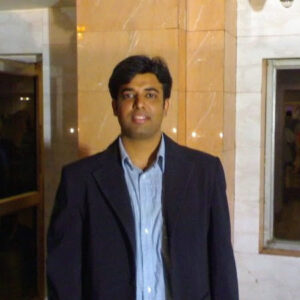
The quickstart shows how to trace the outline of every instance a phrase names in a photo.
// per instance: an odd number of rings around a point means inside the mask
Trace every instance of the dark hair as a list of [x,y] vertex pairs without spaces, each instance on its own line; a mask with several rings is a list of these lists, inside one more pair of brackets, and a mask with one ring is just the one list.
[[113,71],[111,76],[109,80],[109,89],[112,99],[116,100],[118,96],[119,90],[121,86],[130,82],[134,76],[138,74],[151,73],[155,74],[160,83],[163,85],[163,98],[166,99],[170,97],[172,84],[172,79],[167,65],[161,57],[155,57],[151,58],[144,55],[137,55],[128,57],[117,64]]

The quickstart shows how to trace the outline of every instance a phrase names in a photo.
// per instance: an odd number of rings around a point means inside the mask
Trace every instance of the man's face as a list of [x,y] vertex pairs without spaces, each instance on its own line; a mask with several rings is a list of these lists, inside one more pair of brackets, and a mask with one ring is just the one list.
[[112,101],[112,105],[115,116],[117,116],[121,129],[122,136],[132,139],[138,140],[141,139],[150,139],[161,135],[161,125],[163,118],[166,114],[168,109],[169,103],[168,99],[163,100],[163,89],[162,85],[158,80],[155,74],[151,73],[145,73],[143,74],[138,74],[132,78],[132,80],[127,84],[121,86],[118,95],[118,99]]

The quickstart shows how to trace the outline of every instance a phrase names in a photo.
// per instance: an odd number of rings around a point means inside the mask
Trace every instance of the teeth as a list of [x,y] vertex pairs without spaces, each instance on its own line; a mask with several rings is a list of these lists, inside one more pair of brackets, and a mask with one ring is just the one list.
[[146,118],[145,116],[136,116],[133,118],[140,120],[142,120]]

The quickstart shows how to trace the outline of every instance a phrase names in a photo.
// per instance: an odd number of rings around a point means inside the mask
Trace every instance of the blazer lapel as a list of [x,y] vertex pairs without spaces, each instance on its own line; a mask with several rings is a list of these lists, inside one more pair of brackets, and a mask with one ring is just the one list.
[[131,245],[133,250],[133,254],[135,255],[135,231],[133,215],[130,201],[130,197],[127,188],[122,166],[120,160],[118,147],[117,140],[99,157],[100,161],[100,166],[92,173],[100,189],[104,194],[109,204],[119,219],[125,230],[128,236]]
[[188,184],[191,178],[192,173],[194,166],[189,160],[187,160],[185,155],[183,155],[183,148],[175,143],[171,139],[164,135],[165,139],[166,147],[166,162],[164,175],[163,190],[163,212],[167,228],[167,233],[170,238],[173,231],[176,227],[176,223],[181,209],[181,206],[184,205],[184,201],[187,190]]

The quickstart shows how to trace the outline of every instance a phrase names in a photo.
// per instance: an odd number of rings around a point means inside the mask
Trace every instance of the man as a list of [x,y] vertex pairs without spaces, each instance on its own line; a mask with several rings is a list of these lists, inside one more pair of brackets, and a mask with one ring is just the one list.
[[230,225],[225,190],[224,174],[219,159],[210,155],[178,145],[161,132],[161,123],[168,110],[172,81],[168,68],[161,59],[142,56],[132,56],[120,62],[113,71],[109,83],[113,111],[119,122],[121,129],[121,136],[103,152],[64,167],[51,222],[48,237],[48,275],[49,299],[116,300],[200,300],[204,299],[227,300],[238,300],[236,269],[230,239]]

